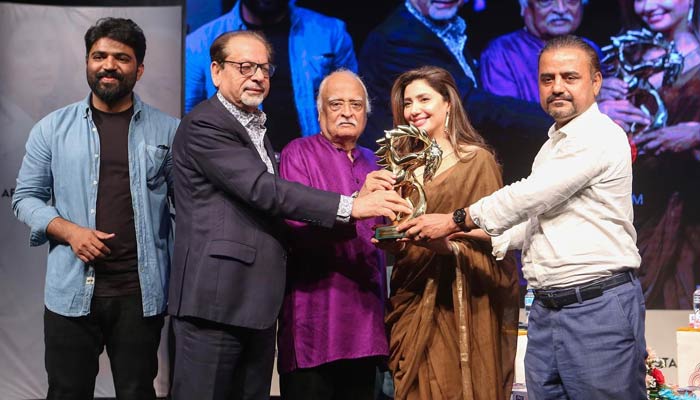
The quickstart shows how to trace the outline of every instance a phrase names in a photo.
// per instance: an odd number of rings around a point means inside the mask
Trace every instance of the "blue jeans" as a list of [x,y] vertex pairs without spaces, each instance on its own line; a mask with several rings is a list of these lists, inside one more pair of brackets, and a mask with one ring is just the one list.
[[587,400],[628,400],[646,399],[645,376],[646,347],[644,333],[645,304],[639,281],[635,280],[607,290],[599,297],[557,309],[546,308],[536,299],[529,315],[528,342],[525,359],[525,367],[528,395],[531,400],[564,399]]

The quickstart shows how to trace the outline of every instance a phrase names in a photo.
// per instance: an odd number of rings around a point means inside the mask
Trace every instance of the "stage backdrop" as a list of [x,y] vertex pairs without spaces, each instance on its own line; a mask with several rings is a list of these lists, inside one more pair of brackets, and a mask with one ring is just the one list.
[[[0,2],[0,140],[0,302],[0,397],[4,400],[45,398],[47,386],[43,355],[43,294],[47,247],[29,248],[28,228],[16,220],[11,211],[11,199],[27,136],[34,123],[51,111],[82,99],[89,93],[85,72],[84,32],[99,18],[109,16],[131,18],[143,28],[147,41],[144,76],[136,85],[136,91],[143,100],[176,117],[180,117],[181,101],[181,69],[182,6],[150,7],[126,7],[112,8],[43,6]],[[114,391],[108,361],[103,354],[95,392],[97,397],[114,397]],[[159,394],[164,394],[167,387],[167,359],[156,382]]]

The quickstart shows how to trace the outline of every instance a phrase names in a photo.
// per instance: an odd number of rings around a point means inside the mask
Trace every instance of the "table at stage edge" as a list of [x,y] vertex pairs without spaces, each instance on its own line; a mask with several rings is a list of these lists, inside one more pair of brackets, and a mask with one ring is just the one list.
[[696,386],[700,386],[700,329],[688,327],[681,327],[677,329],[676,337],[677,341],[677,362],[678,380],[677,384],[681,387]]

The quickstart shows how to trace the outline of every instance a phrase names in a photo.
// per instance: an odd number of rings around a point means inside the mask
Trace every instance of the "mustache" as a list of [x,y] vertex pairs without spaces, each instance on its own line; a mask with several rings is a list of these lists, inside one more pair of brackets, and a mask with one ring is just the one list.
[[546,23],[548,24],[555,21],[556,20],[564,20],[570,23],[573,22],[574,18],[572,14],[571,13],[567,11],[566,13],[562,13],[554,12],[548,14],[546,18]]
[[353,120],[344,120],[337,123],[336,126],[339,126],[343,124],[350,124],[354,127],[357,126],[357,121]]
[[124,77],[123,75],[117,72],[113,71],[101,71],[103,72],[99,72],[95,75],[98,80],[104,77],[107,77],[116,79],[120,81],[123,81]]
[[257,84],[252,84],[244,87],[244,90],[252,89],[253,90],[264,90],[264,89],[263,85]]
[[570,103],[573,99],[573,97],[569,95],[549,95],[546,100],[547,104],[548,104],[555,101],[560,100],[570,101]]

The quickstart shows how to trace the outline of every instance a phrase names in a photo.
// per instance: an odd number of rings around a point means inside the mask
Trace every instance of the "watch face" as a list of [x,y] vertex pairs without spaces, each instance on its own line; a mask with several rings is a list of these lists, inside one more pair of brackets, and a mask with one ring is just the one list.
[[460,225],[464,223],[465,222],[466,214],[465,209],[461,208],[456,210],[453,213],[453,220],[456,224]]

